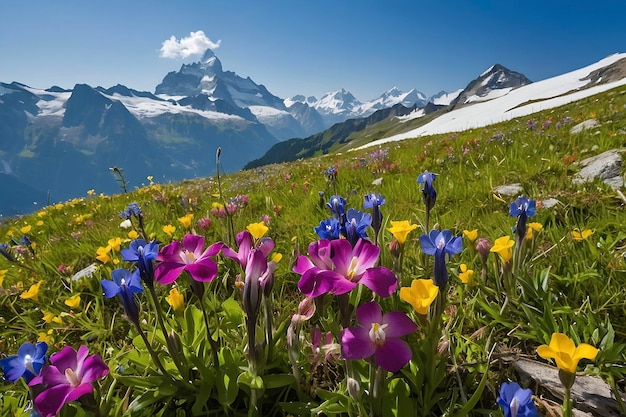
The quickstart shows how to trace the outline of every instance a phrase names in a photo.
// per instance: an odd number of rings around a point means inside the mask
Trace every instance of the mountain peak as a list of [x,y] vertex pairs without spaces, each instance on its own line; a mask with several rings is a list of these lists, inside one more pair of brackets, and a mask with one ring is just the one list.
[[498,63],[493,65],[481,73],[479,77],[470,82],[466,87],[451,104],[454,106],[475,102],[490,100],[506,94],[513,89],[532,83],[527,77],[520,73],[509,69]]

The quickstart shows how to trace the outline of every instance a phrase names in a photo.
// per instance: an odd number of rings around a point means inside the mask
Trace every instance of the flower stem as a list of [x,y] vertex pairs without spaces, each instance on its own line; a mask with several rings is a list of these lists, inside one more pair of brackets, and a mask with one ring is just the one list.
[[168,351],[173,360],[181,375],[184,376],[183,367],[179,357],[176,353],[178,351],[177,347],[173,346],[173,340],[168,337],[168,333],[165,327],[161,305],[158,301],[157,296],[154,285],[147,285],[149,289],[150,296],[153,305],[156,312],[157,320],[160,328],[162,332],[168,348]]
[[573,415],[572,405],[571,394],[571,388],[566,386],[564,391],[563,408],[563,417],[572,417]]
[[144,332],[142,330],[138,321],[132,320],[132,323],[141,337],[145,344],[147,349],[155,364],[160,371],[164,375],[168,375],[170,374],[166,371],[157,354],[152,347]]
[[219,361],[218,352],[219,348],[217,342],[213,338],[210,330],[208,312],[207,314],[206,308],[204,304],[200,298],[200,304],[203,315],[204,322],[208,340],[210,344],[213,355],[213,360],[216,368],[219,368]]

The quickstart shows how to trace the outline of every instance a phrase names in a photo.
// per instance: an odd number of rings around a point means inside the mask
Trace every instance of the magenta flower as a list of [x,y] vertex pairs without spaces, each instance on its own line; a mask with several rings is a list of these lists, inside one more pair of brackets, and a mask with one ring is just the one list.
[[168,245],[162,248],[157,256],[157,260],[162,261],[155,268],[155,281],[163,285],[169,284],[175,281],[183,271],[187,271],[193,280],[201,282],[209,282],[213,280],[217,274],[218,270],[217,263],[210,258],[216,255],[222,249],[223,243],[219,242],[212,245],[203,251],[204,241],[204,237],[192,234],[188,234],[183,237],[182,246],[180,241],[175,241]]
[[412,353],[408,343],[400,338],[417,330],[417,325],[401,311],[392,311],[383,315],[380,306],[375,302],[369,302],[357,307],[356,316],[361,327],[350,327],[343,330],[341,334],[343,357],[349,360],[355,360],[368,358],[374,355],[374,362],[384,369],[390,372],[397,372],[411,360]]
[[348,240],[342,239],[330,241],[324,239],[309,244],[309,255],[311,259],[301,255],[297,260],[293,270],[302,276],[298,284],[300,291],[310,297],[316,297],[325,293],[339,295],[349,292],[359,284],[363,284],[379,296],[387,297],[396,289],[397,279],[392,271],[384,267],[375,267],[381,250],[370,241],[359,239],[353,249]]
[[79,347],[77,353],[71,346],[66,346],[60,351],[50,356],[51,365],[42,368],[40,375],[34,378],[29,385],[43,384],[44,390],[34,399],[35,407],[42,417],[51,417],[57,415],[65,403],[76,400],[82,396],[93,392],[92,382],[108,374],[109,369],[99,355],[88,356],[88,347],[83,345]]
[[245,270],[249,257],[249,255],[252,249],[259,249],[265,257],[269,256],[275,245],[272,239],[268,237],[261,238],[255,247],[254,243],[254,239],[252,235],[247,229],[237,234],[236,239],[239,250],[238,252],[231,248],[224,245],[222,249],[222,254],[238,262],[241,267]]

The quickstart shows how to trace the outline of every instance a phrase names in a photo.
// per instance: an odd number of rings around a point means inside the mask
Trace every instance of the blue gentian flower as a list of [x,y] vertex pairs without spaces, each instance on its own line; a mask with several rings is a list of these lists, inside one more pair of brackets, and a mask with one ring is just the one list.
[[497,400],[497,402],[502,408],[505,417],[539,417],[540,415],[532,399],[532,390],[528,389],[522,389],[517,383],[513,382],[508,383],[506,382],[502,384],[500,391],[500,395]]
[[15,383],[22,375],[28,384],[35,376],[39,375],[40,371],[44,364],[47,358],[46,353],[49,346],[44,342],[38,342],[35,346],[31,343],[27,342],[22,344],[18,350],[18,354],[0,360],[0,364],[3,370],[5,379]]
[[353,208],[349,208],[346,215],[345,232],[345,236],[353,248],[361,237],[363,239],[368,239],[367,232],[367,227],[372,224],[372,217],[369,213],[365,213]]
[[8,244],[2,243],[4,244],[0,244],[0,254],[5,257],[8,261],[15,263],[17,262],[17,260],[10,252]]
[[141,278],[148,286],[153,285],[154,277],[153,261],[156,259],[159,251],[159,244],[155,240],[148,243],[143,239],[139,238],[132,241],[127,249],[122,249],[121,254],[124,261],[135,262],[137,263]]
[[320,238],[330,240],[339,239],[341,235],[341,226],[339,222],[336,218],[330,218],[320,222],[320,225],[314,228],[315,231]]
[[346,200],[342,197],[338,195],[333,195],[330,199],[326,205],[330,210],[333,216],[339,220],[341,224],[345,223],[345,210]]
[[512,217],[518,217],[517,226],[516,224],[515,231],[518,238],[518,242],[521,242],[524,238],[526,234],[526,226],[527,218],[536,215],[536,204],[535,200],[529,199],[523,196],[519,196],[513,203],[511,203],[509,212]]
[[428,212],[434,207],[436,200],[437,194],[435,189],[433,186],[433,182],[437,176],[435,174],[427,171],[423,171],[425,172],[418,176],[417,181],[420,185],[420,188],[422,192],[422,198],[425,205]]
[[447,285],[448,279],[448,272],[446,266],[446,254],[450,257],[454,254],[459,254],[462,250],[462,236],[453,237],[451,231],[446,229],[440,232],[432,229],[428,235],[424,234],[420,236],[420,241],[422,250],[425,254],[434,256],[434,263],[433,282],[442,290]]
[[363,208],[372,208],[372,226],[375,232],[376,238],[378,235],[382,224],[383,216],[379,207],[385,204],[386,201],[384,196],[376,193],[364,195],[365,202],[364,200]]
[[101,280],[101,285],[103,289],[105,298],[111,298],[119,294],[121,299],[125,313],[131,322],[138,323],[139,317],[139,312],[133,294],[143,292],[139,270],[137,269],[132,273],[123,267],[112,271],[112,280]]

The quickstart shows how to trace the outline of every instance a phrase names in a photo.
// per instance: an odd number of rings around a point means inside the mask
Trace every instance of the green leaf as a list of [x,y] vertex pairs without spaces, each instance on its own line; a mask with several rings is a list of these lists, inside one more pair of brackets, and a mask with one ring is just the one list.
[[261,390],[265,388],[262,377],[258,376],[254,376],[248,371],[240,374],[237,380],[238,384],[242,384],[247,386],[253,389]]
[[263,376],[263,380],[265,388],[269,389],[287,386],[295,382],[295,377],[291,374],[273,374],[269,375]]
[[311,408],[313,404],[309,403],[295,402],[279,402],[278,404],[280,408],[288,414],[302,416],[311,416]]
[[416,415],[415,405],[413,401],[410,397],[410,388],[404,380],[397,378],[390,381],[388,385],[388,390],[383,397],[382,401],[383,409],[383,417],[397,417],[412,416]]
[[234,402],[237,397],[239,390],[238,381],[239,373],[239,369],[237,366],[229,365],[224,365],[219,368],[219,370],[216,381],[219,403],[224,406],[228,406]]

